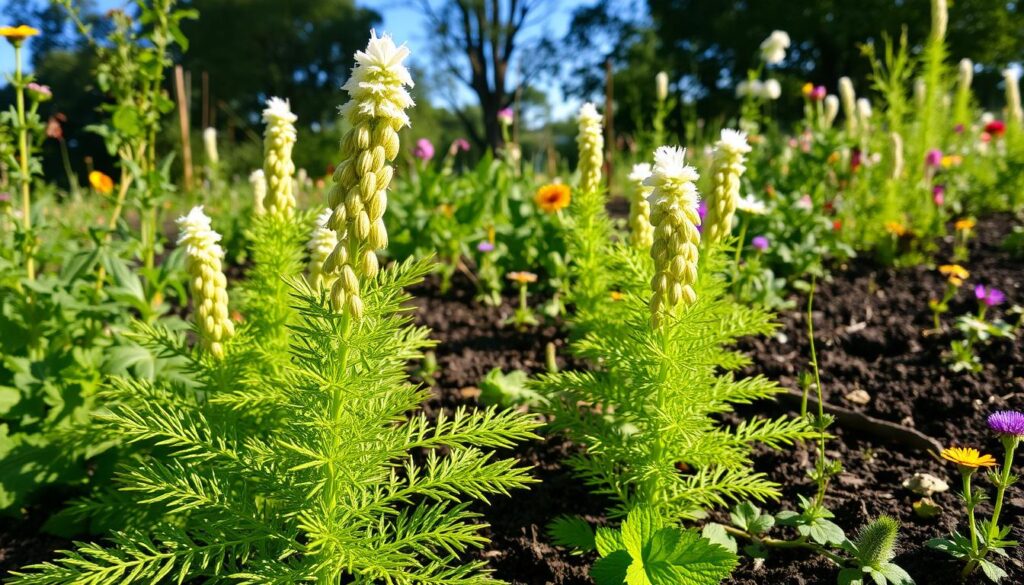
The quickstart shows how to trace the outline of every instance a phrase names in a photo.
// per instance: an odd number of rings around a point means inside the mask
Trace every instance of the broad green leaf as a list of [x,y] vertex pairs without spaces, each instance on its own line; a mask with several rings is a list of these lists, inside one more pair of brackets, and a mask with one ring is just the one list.
[[864,574],[859,568],[844,568],[839,573],[837,581],[838,585],[863,585],[863,580]]
[[880,568],[880,572],[883,574],[890,585],[914,585],[914,581],[909,574],[900,567],[894,563],[885,563]]
[[992,581],[998,583],[1003,579],[1007,577],[1007,574],[1004,570],[993,563],[985,559],[979,560],[979,565],[982,571],[987,578]]
[[607,527],[600,527],[596,529],[595,538],[595,544],[599,555],[603,557],[609,556],[613,552],[625,549],[621,532]]
[[618,550],[595,561],[590,570],[590,575],[596,585],[623,585],[626,580],[627,569],[633,561],[627,552],[623,550]]
[[623,524],[621,530],[624,547],[633,559],[640,559],[644,558],[645,545],[650,541],[654,534],[662,525],[662,519],[652,507],[639,507],[632,510]]
[[701,534],[711,542],[720,546],[733,553],[737,553],[738,547],[736,540],[726,532],[725,527],[717,523],[709,523],[704,526]]
[[562,516],[553,521],[548,527],[548,531],[556,545],[572,548],[587,552],[595,550],[596,545],[594,532],[586,521],[579,517]]

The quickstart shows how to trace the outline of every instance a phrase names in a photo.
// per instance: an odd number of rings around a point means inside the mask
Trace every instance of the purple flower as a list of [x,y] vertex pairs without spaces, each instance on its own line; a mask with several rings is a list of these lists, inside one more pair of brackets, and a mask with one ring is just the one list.
[[1024,413],[1016,411],[997,411],[988,416],[987,423],[990,428],[998,433],[1006,435],[1024,436]]
[[763,252],[767,250],[769,246],[769,240],[764,236],[756,236],[750,241],[753,247],[760,252]]
[[514,111],[510,108],[503,108],[497,113],[497,117],[499,121],[502,125],[509,126],[513,123],[514,119]]
[[960,123],[962,124],[957,124],[955,127],[955,132],[959,134],[963,133],[965,129],[964,124]]
[[945,186],[940,184],[934,185],[932,190],[933,196],[933,201],[936,206],[943,206],[944,202]]
[[826,87],[822,85],[818,85],[813,88],[810,94],[811,99],[815,101],[819,101],[823,100],[827,95],[827,91]]
[[990,307],[1000,304],[1005,300],[1005,294],[1001,291],[993,287],[986,287],[979,284],[974,289],[976,299],[987,306]]
[[697,226],[698,232],[703,234],[703,221],[707,213],[707,208],[708,208],[706,200],[701,199],[698,204],[698,214],[701,220],[701,224]]
[[495,249],[495,245],[491,242],[487,240],[483,240],[477,244],[477,250],[481,252],[486,253],[493,251]]
[[434,147],[430,141],[426,138],[422,138],[417,141],[415,146],[413,149],[413,156],[425,162],[431,160],[434,156],[435,152]]
[[925,163],[928,167],[937,168],[941,165],[943,154],[941,150],[937,149],[930,149],[926,155],[925,159]]

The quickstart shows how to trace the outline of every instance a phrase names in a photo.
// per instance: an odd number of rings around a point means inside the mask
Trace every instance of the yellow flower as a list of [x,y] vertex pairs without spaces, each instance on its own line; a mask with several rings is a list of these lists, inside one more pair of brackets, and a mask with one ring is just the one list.
[[954,226],[955,230],[960,231],[968,231],[972,229],[976,224],[975,220],[971,218],[966,218],[955,221]]
[[509,272],[506,276],[508,279],[521,284],[533,283],[537,281],[537,275],[533,273],[525,271],[518,271],[514,272]]
[[981,454],[979,450],[972,448],[952,447],[943,450],[940,455],[943,458],[960,466],[969,468],[990,467],[997,465],[997,463],[993,456],[986,454]]
[[0,27],[0,36],[2,36],[9,41],[12,45],[19,46],[21,42],[30,37],[40,34],[39,30],[26,25],[20,25],[16,27],[8,26]]
[[906,235],[907,231],[906,227],[902,223],[894,221],[889,221],[884,224],[885,230],[889,233],[897,237],[901,237]]
[[833,165],[839,162],[841,158],[840,152],[834,151],[828,156],[827,163]]
[[802,93],[805,98],[810,97],[814,90],[814,84],[810,82],[806,82],[802,87]]
[[956,264],[940,265],[939,268],[940,273],[947,277],[950,284],[957,287],[961,286],[965,280],[970,276],[969,272],[961,266]]
[[111,177],[99,171],[93,171],[89,173],[88,178],[91,186],[99,193],[105,195],[109,195],[113,190],[114,183]]
[[947,155],[942,157],[940,163],[943,168],[948,168],[960,165],[962,162],[962,157],[959,155]]
[[624,299],[625,297],[624,293],[623,293],[619,291],[611,291],[610,296],[613,301],[620,301]]
[[534,199],[537,205],[544,211],[548,213],[553,213],[565,208],[569,205],[571,198],[570,188],[566,185],[562,184],[548,184],[539,188],[535,195]]

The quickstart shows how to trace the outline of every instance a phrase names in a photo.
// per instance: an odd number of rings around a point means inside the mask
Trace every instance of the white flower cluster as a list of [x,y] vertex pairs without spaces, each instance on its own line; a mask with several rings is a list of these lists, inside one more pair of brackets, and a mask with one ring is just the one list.
[[249,174],[249,182],[253,192],[253,210],[256,215],[263,215],[265,212],[265,200],[267,192],[267,184],[264,169],[256,169]]
[[768,79],[764,81],[756,80],[744,80],[737,84],[736,89],[736,97],[745,97],[749,96],[773,101],[778,99],[781,95],[781,84],[775,79]]
[[583,194],[595,193],[600,189],[603,160],[603,152],[604,144],[602,118],[593,103],[587,102],[580,108],[577,120],[578,124],[577,142],[579,154],[580,190]]
[[295,167],[292,157],[292,151],[297,138],[296,130],[294,125],[298,117],[291,112],[288,101],[272,96],[267,102],[267,106],[262,115],[262,119],[266,125],[264,140],[264,170],[268,188],[264,203],[265,209],[270,215],[284,219],[290,218],[294,213],[295,205],[293,178]]
[[649,199],[652,207],[651,220],[655,230],[651,253],[655,266],[655,273],[651,285],[653,294],[650,305],[653,325],[657,326],[663,315],[681,303],[690,304],[696,301],[696,293],[693,286],[696,282],[700,240],[699,226],[700,220],[698,211],[699,197],[695,183],[700,177],[693,167],[685,164],[685,149],[662,146],[654,153],[655,163],[650,176],[645,180],[645,184],[653,189]]
[[708,204],[705,226],[705,240],[712,243],[720,242],[726,239],[731,232],[733,217],[738,204],[741,177],[745,169],[745,155],[750,152],[751,148],[746,139],[746,134],[732,129],[723,129],[716,147],[712,180],[712,195]]
[[780,63],[785,59],[786,51],[791,45],[791,39],[787,32],[779,30],[775,30],[761,43],[760,47],[762,60],[767,64],[772,65]]
[[325,274],[323,268],[328,257],[334,250],[337,245],[337,233],[328,227],[333,210],[327,208],[319,216],[308,243],[309,255],[309,283],[315,290],[328,289],[333,283],[334,279],[331,275]]
[[221,358],[225,355],[223,345],[234,333],[234,328],[229,316],[226,278],[223,272],[222,263],[224,253],[219,243],[221,235],[211,229],[211,220],[203,211],[202,206],[196,206],[187,215],[177,219],[180,235],[177,245],[185,247],[186,255],[185,267],[190,278],[189,282],[192,298],[195,322],[198,328],[201,343],[215,358]]
[[629,217],[629,225],[630,229],[629,242],[636,248],[642,250],[649,250],[653,243],[653,235],[654,229],[650,221],[650,203],[648,199],[652,189],[645,184],[646,179],[651,175],[651,165],[647,163],[640,163],[633,166],[628,178],[632,188],[629,199],[630,206]]

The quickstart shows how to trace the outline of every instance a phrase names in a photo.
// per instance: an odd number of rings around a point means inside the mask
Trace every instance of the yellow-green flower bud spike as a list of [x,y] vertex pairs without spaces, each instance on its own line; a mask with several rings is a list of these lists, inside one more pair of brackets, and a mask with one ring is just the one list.
[[265,200],[267,192],[267,184],[264,170],[260,169],[255,169],[249,176],[249,180],[253,193],[253,211],[255,215],[261,215],[265,214]]
[[228,297],[225,277],[222,267],[223,251],[220,245],[221,235],[211,229],[211,221],[200,205],[192,209],[189,214],[177,219],[180,235],[177,245],[185,247],[186,253],[185,267],[188,274],[194,314],[193,318],[198,328],[201,345],[219,360],[224,356],[224,344],[234,333],[234,328],[228,312]]
[[357,52],[351,76],[342,88],[349,93],[350,99],[340,110],[351,127],[342,140],[342,162],[337,167],[328,199],[333,212],[328,226],[339,234],[335,250],[325,260],[324,273],[338,277],[332,285],[331,298],[336,311],[345,311],[356,320],[362,317],[363,305],[360,296],[360,278],[373,279],[380,270],[375,252],[387,246],[388,240],[383,218],[387,205],[386,191],[394,174],[391,163],[398,155],[400,146],[398,132],[410,122],[405,110],[415,104],[406,88],[414,85],[407,68],[401,63],[410,55],[407,47],[396,45],[388,34],[379,39],[373,31],[366,51]]
[[1018,126],[1024,121],[1024,110],[1022,107],[1019,83],[1019,76],[1017,72],[1011,68],[1007,68],[1002,73],[1004,78],[1007,114],[1008,120]]
[[948,25],[948,9],[946,0],[931,0],[931,40],[934,42],[942,42],[945,38]]
[[604,155],[603,151],[604,145],[602,118],[593,104],[588,102],[581,107],[578,116],[578,131],[577,142],[579,155],[580,193],[585,194],[595,193],[600,190]]
[[294,213],[295,204],[293,176],[295,172],[295,166],[292,157],[292,150],[297,138],[296,130],[294,124],[298,118],[290,110],[289,102],[272,96],[268,101],[266,108],[263,112],[263,120],[266,125],[264,143],[264,171],[267,184],[267,191],[263,206],[268,214],[283,219],[291,218]]
[[337,246],[337,233],[328,226],[333,211],[328,208],[321,213],[313,230],[308,246],[310,257],[308,266],[309,270],[309,283],[314,290],[329,289],[335,279],[334,275],[325,274],[323,270],[325,263]]
[[209,167],[216,167],[219,163],[219,158],[217,140],[217,130],[211,126],[204,129],[202,136],[204,145],[206,160]]
[[653,189],[650,198],[652,209],[651,221],[654,227],[654,241],[650,252],[655,264],[655,274],[651,282],[652,296],[650,304],[653,325],[657,328],[665,315],[670,313],[679,305],[688,306],[696,301],[696,293],[693,287],[696,282],[700,241],[698,204],[699,197],[695,183],[700,177],[692,166],[685,165],[685,149],[663,146],[654,153],[655,162],[651,176],[644,182]]
[[844,77],[839,78],[839,90],[843,111],[846,121],[847,130],[854,133],[857,129],[856,100],[856,95],[852,81],[849,77]]
[[720,243],[731,234],[733,219],[740,196],[741,178],[745,170],[745,155],[751,151],[745,133],[730,129],[723,129],[716,147],[713,169],[712,190],[705,219],[705,240],[709,243]]
[[643,183],[651,174],[651,165],[647,163],[641,163],[633,166],[629,179],[631,184],[630,201],[629,226],[630,230],[629,239],[630,244],[637,249],[646,251],[650,249],[653,243],[654,229],[650,220],[650,203],[648,199],[652,189]]

